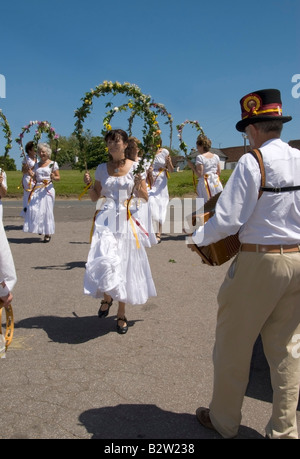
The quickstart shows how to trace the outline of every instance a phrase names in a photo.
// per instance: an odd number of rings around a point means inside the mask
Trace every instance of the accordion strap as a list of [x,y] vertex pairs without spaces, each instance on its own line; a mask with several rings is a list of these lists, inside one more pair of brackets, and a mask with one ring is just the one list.
[[254,157],[257,161],[259,165],[261,174],[261,184],[259,192],[258,199],[260,198],[264,190],[263,189],[265,185],[265,170],[263,162],[262,155],[261,151],[258,149],[252,149],[254,150],[250,150],[250,152]]
[[300,185],[296,186],[284,187],[279,188],[275,188],[269,187],[271,188],[265,187],[261,187],[262,192],[263,191],[266,191],[275,193],[286,192],[300,190]]
[[300,190],[300,185],[284,187],[265,187],[265,171],[261,151],[258,149],[254,149],[249,152],[254,156],[258,163],[260,168],[261,174],[261,185],[258,198],[260,198],[262,194],[264,191],[269,192],[278,193],[283,192],[287,192]]

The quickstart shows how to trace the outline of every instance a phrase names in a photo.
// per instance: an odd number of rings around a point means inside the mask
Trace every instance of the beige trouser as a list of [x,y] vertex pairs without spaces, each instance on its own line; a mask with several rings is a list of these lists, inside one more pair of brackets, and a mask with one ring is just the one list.
[[296,415],[299,394],[300,366],[300,253],[280,254],[269,254],[240,252],[230,266],[219,292],[218,299],[219,307],[217,319],[216,337],[213,355],[214,369],[214,386],[212,400],[210,406],[210,415],[212,423],[223,437],[228,438],[236,436],[240,425],[242,405],[248,382],[253,346],[259,334],[261,334],[265,355],[269,363],[273,393],[273,407],[271,417],[266,429],[266,434],[271,438],[298,438]]

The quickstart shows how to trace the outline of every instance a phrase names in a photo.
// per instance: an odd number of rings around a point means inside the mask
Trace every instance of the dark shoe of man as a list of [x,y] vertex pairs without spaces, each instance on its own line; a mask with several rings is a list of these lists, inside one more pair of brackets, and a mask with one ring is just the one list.
[[199,407],[196,411],[196,417],[200,424],[206,428],[216,431],[216,430],[212,423],[210,419],[209,412],[210,410],[207,408],[203,407]]

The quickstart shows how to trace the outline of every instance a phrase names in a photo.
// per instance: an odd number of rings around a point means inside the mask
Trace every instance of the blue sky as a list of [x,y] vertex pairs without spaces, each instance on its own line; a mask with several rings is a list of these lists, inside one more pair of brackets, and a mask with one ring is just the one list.
[[[1,34],[0,73],[6,79],[6,98],[0,98],[0,107],[8,119],[14,139],[30,120],[48,120],[59,134],[69,136],[74,130],[74,111],[81,106],[81,96],[106,80],[134,83],[157,102],[164,104],[173,117],[173,148],[179,148],[176,126],[187,119],[198,121],[215,148],[242,145],[243,139],[234,126],[240,118],[239,99],[249,92],[266,88],[280,88],[283,101],[283,114],[294,116],[292,121],[284,125],[282,138],[286,141],[300,138],[300,98],[293,97],[292,89],[297,85],[292,81],[293,75],[300,75],[300,34],[299,30],[300,0],[254,0],[250,2],[214,0],[209,1],[195,0],[116,0],[112,1],[92,0],[77,1],[73,0],[11,0],[6,6],[0,5]],[[95,100],[92,114],[86,119],[84,127],[99,135],[108,97]],[[183,139],[190,148],[194,147],[197,133],[189,124],[183,131]],[[21,161],[19,146],[14,142],[10,155],[19,167]],[[169,132],[163,118],[158,118],[163,132],[163,142],[169,145]],[[113,127],[126,127],[116,115],[113,119]],[[2,152],[5,142],[1,131],[0,146]],[[300,89],[294,90],[294,95],[300,95]],[[30,140],[32,136],[28,135],[23,142]],[[126,103],[123,96],[119,103]]]

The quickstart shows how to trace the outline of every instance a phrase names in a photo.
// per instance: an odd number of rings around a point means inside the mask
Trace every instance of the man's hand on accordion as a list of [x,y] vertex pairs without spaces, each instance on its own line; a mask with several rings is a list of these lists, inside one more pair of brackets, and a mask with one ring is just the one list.
[[198,250],[196,249],[196,245],[194,244],[187,244],[187,247],[193,251],[194,251]]

